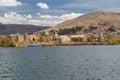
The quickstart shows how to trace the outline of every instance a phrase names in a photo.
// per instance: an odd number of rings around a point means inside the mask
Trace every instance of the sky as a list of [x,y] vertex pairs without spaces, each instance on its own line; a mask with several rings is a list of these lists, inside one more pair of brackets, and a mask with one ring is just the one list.
[[120,12],[120,1],[118,0],[0,0],[0,23],[7,24],[29,24],[33,25],[48,26],[55,26],[55,25],[70,19],[72,19],[79,16],[89,13],[97,11],[105,11]]

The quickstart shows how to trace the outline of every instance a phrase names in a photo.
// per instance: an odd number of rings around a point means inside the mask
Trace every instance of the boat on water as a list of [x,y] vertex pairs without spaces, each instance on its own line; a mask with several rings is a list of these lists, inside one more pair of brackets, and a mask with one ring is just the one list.
[[43,45],[41,44],[28,44],[28,47],[41,47]]

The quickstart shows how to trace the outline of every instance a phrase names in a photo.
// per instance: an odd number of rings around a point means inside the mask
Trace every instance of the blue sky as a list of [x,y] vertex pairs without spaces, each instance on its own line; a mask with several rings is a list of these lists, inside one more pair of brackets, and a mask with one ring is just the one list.
[[53,26],[57,24],[66,20],[68,20],[85,14],[96,11],[109,11],[120,12],[120,1],[118,0],[0,0],[0,22],[6,24],[15,24],[13,23],[21,24],[27,24],[40,25],[44,25]]

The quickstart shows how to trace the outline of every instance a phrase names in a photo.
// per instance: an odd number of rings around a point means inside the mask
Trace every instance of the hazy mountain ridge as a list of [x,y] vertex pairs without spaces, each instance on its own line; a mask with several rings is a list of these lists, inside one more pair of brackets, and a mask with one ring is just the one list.
[[5,35],[14,34],[18,32],[18,33],[23,34],[27,32],[27,33],[31,33],[42,30],[48,28],[47,26],[39,26],[31,25],[17,24],[4,24],[0,23],[0,35]]

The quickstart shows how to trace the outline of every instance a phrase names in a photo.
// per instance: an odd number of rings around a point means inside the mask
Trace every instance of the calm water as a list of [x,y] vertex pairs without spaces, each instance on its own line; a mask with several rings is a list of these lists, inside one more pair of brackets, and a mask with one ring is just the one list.
[[19,48],[0,48],[0,80],[119,80],[120,78],[120,46],[71,46],[67,46],[61,47],[63,46],[59,47],[39,47]]

